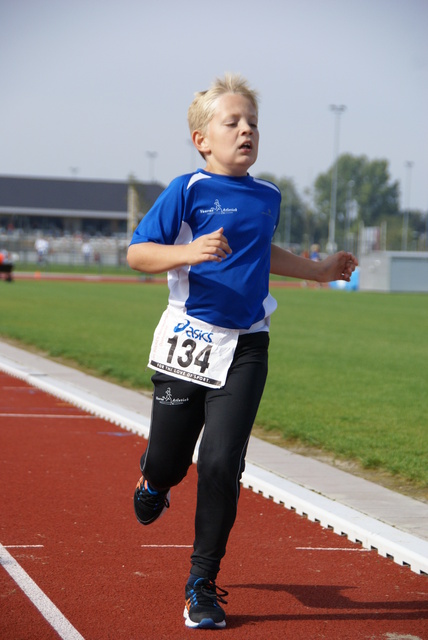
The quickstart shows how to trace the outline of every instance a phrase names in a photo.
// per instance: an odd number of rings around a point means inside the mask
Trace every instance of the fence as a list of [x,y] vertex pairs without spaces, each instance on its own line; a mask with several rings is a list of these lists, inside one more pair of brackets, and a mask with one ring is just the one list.
[[0,234],[0,249],[5,249],[12,253],[14,262],[24,263],[36,263],[54,265],[70,265],[68,266],[94,264],[102,266],[125,266],[127,249],[129,242],[126,237],[98,237],[86,239],[80,236],[43,237],[39,235],[30,235]]

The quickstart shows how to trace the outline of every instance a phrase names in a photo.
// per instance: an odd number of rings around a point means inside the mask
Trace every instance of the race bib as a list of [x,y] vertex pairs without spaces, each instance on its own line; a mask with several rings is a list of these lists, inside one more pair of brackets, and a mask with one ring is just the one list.
[[175,308],[168,306],[161,319],[155,331],[148,363],[149,367],[177,378],[184,378],[190,381],[212,388],[219,388],[224,386],[229,368],[232,362],[240,331],[215,326],[194,318]]

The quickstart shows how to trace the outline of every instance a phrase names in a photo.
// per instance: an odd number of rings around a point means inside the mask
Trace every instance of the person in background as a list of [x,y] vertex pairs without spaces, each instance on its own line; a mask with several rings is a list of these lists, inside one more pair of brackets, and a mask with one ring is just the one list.
[[0,273],[3,277],[5,281],[12,282],[13,278],[12,271],[13,273],[13,263],[12,256],[10,252],[4,249],[0,249]]

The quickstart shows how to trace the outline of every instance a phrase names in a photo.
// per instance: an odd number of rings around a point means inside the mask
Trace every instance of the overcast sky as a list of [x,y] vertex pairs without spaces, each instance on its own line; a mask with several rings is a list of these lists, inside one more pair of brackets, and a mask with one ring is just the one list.
[[[207,89],[213,79],[227,71],[240,72],[261,93],[259,158],[251,173],[265,172],[293,178],[299,193],[311,186],[319,173],[327,171],[333,162],[335,116],[328,105],[347,105],[340,119],[340,152],[388,160],[392,180],[399,180],[403,206],[428,211],[428,0],[185,0],[0,0],[0,174],[9,175],[124,180],[132,173],[140,180],[155,179],[165,184],[202,164],[188,140],[187,109],[196,91]],[[405,168],[408,160],[414,163],[411,169]]]

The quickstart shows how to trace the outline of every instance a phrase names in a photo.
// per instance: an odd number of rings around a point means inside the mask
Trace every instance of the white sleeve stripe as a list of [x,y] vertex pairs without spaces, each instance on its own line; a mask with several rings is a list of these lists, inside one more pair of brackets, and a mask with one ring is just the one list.
[[212,177],[201,173],[196,173],[194,174],[193,174],[188,183],[186,189],[187,190],[196,182],[202,179],[208,179]]
[[265,180],[261,179],[254,178],[254,182],[269,187],[275,191],[279,193],[280,193],[280,191],[278,187],[272,183]]

